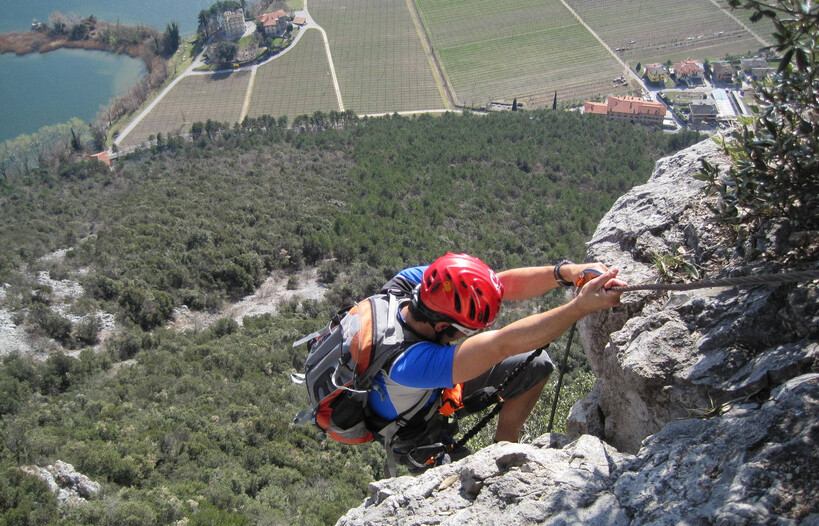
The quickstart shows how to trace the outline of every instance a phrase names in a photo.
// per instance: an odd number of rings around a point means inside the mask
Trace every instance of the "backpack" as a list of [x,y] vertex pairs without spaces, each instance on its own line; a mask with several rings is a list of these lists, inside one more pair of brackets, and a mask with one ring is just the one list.
[[382,294],[363,300],[345,312],[338,313],[326,327],[295,342],[294,347],[307,343],[308,350],[304,374],[290,375],[294,383],[306,385],[311,404],[294,418],[294,424],[313,423],[334,440],[349,444],[362,444],[381,437],[388,445],[397,432],[423,408],[429,397],[423,397],[420,402],[391,421],[375,423],[380,419],[372,418],[367,407],[367,401],[374,376],[405,349],[403,331],[395,324],[400,301],[394,294]]

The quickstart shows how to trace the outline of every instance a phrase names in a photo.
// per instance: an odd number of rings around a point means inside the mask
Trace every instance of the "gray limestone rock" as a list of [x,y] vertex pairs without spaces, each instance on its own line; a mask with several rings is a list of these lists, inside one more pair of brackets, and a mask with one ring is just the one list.
[[[373,482],[366,502],[340,519],[338,525],[543,525],[596,524],[623,526],[698,524],[735,525],[819,525],[819,353],[819,293],[815,284],[782,285],[697,290],[680,293],[633,292],[624,294],[621,307],[586,317],[579,325],[581,339],[597,379],[593,392],[574,406],[566,426],[570,436],[546,435],[529,444],[498,443],[454,464],[437,467],[415,478],[407,477]],[[693,178],[703,157],[719,167],[726,163],[710,139],[659,162],[649,182],[620,198],[601,223],[589,247],[589,258],[617,267],[630,283],[662,281],[658,257],[677,259],[707,278],[778,272],[779,266],[764,263],[742,268],[724,231],[711,221],[700,182]],[[773,231],[764,242],[781,252],[784,237]]]
[[71,464],[58,460],[53,464],[45,467],[31,466],[24,466],[20,468],[23,472],[42,478],[52,491],[57,494],[57,501],[60,506],[69,506],[79,504],[100,494],[101,488],[100,484],[77,472]]
[[[453,525],[483,525],[568,524],[579,520],[595,522],[602,519],[608,524],[628,524],[625,513],[619,508],[610,489],[614,481],[613,472],[630,457],[622,455],[595,437],[586,435],[560,449],[509,443],[496,444],[458,462],[434,468],[419,477],[402,477],[374,482],[370,486],[370,497],[361,507],[351,510],[337,522],[338,526],[391,524],[412,525],[430,524]],[[545,435],[538,443],[547,444],[552,441]]]
[[[668,422],[707,413],[717,406],[755,397],[765,397],[768,391],[788,379],[810,371],[817,356],[817,291],[815,286],[790,284],[773,287],[710,288],[684,292],[633,292],[624,294],[619,308],[589,316],[578,324],[580,337],[597,379],[595,392],[574,409],[567,425],[573,437],[583,433],[595,434],[623,451],[636,452],[644,438],[660,431]],[[670,258],[685,262],[688,270],[696,268],[702,279],[779,271],[775,266],[762,264],[746,268],[739,267],[726,236],[710,218],[700,182],[692,177],[699,169],[699,159],[705,158],[717,167],[726,164],[713,141],[705,141],[659,162],[650,180],[621,197],[601,222],[590,243],[588,258],[621,268],[621,275],[630,283],[664,281],[657,259]],[[676,278],[690,277],[681,272]]]
[[498,524],[535,525],[603,524],[620,526],[698,524],[744,525],[776,525],[819,524],[819,506],[815,497],[819,492],[819,410],[819,373],[797,377],[774,390],[767,403],[736,405],[722,415],[707,419],[687,419],[669,423],[661,432],[647,439],[636,456],[621,453],[593,436],[585,435],[557,450],[544,447],[554,441],[546,435],[530,445],[503,443],[486,448],[456,463],[434,468],[416,478],[403,477],[372,482],[369,499],[337,521],[337,526]]

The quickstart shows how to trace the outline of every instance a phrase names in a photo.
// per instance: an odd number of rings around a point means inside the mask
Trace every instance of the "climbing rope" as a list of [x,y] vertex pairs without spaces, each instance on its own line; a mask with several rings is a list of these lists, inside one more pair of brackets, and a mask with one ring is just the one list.
[[551,433],[552,431],[553,422],[557,407],[559,394],[561,389],[565,370],[566,371],[569,354],[577,324],[575,322],[569,331],[566,349],[558,373],[558,379],[553,399],[549,421],[547,427],[547,433]]

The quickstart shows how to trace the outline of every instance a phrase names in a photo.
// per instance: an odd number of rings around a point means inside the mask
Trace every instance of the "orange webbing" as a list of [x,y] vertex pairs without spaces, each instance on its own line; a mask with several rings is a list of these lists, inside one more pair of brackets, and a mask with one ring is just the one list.
[[358,334],[355,335],[350,346],[352,358],[356,364],[356,373],[362,375],[370,364],[372,357],[373,335],[372,310],[372,306],[369,300],[364,300],[357,305],[354,309],[358,309],[360,316],[360,326]]
[[451,388],[444,389],[441,396],[442,404],[438,411],[442,415],[447,417],[452,415],[454,412],[463,407],[463,384],[460,383]]

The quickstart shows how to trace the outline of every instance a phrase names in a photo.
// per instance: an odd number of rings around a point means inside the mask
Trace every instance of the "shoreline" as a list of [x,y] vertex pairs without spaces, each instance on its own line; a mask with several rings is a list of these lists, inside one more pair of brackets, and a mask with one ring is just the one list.
[[115,54],[126,54],[133,58],[139,58],[141,46],[137,45],[125,45],[113,50],[104,43],[99,41],[86,39],[80,40],[70,40],[64,36],[55,37],[43,32],[34,31],[16,32],[0,34],[0,54],[12,53],[21,56],[32,53],[46,53],[60,49],[80,49],[109,52]]

